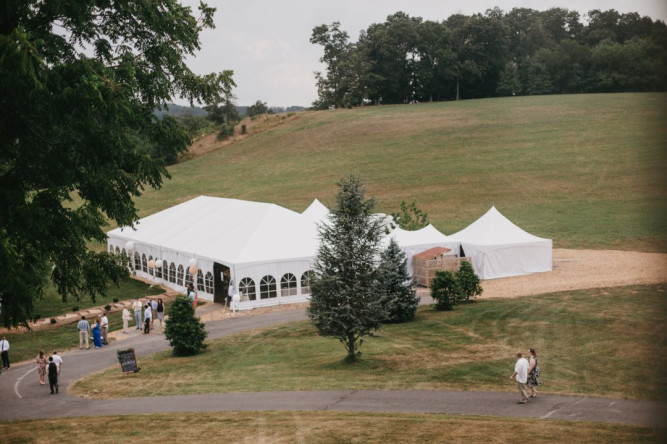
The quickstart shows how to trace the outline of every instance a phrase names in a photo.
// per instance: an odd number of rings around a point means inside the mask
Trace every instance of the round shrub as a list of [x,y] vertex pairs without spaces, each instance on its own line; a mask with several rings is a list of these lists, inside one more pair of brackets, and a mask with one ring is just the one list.
[[435,307],[439,310],[444,310],[446,311],[453,310],[454,306],[457,305],[461,297],[460,295],[461,291],[458,281],[453,273],[449,271],[437,271],[435,276],[431,283],[431,296],[437,301]]
[[205,325],[195,315],[191,299],[183,295],[179,295],[167,309],[168,320],[166,321],[165,332],[165,336],[169,341],[175,355],[180,356],[186,356],[196,354],[207,346],[204,342],[207,336]]

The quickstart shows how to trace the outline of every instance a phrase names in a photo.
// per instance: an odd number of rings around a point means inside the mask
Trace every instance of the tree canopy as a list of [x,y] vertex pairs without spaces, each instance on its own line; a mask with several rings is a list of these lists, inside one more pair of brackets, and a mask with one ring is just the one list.
[[313,27],[310,43],[322,46],[325,71],[315,73],[319,96],[313,107],[319,108],[356,106],[366,104],[392,104],[512,95],[595,92],[667,91],[667,27],[664,22],[634,13],[594,10],[587,12],[587,23],[583,24],[578,12],[562,8],[553,8],[543,11],[526,8],[515,8],[508,12],[496,8],[470,16],[455,14],[439,22],[425,20],[399,12],[388,16],[385,22],[372,24],[360,32],[358,42],[351,42],[347,33],[341,30],[339,22]]
[[138,218],[133,200],[147,187],[159,188],[168,174],[162,158],[149,155],[153,150],[175,152],[185,151],[190,141],[186,131],[171,119],[158,120],[153,111],[171,102],[174,97],[194,102],[211,103],[232,85],[231,71],[197,76],[185,65],[185,58],[199,50],[199,32],[213,26],[214,9],[200,2],[198,17],[174,0],[74,0],[63,2],[28,0],[5,0],[0,7],[0,103],[4,112],[0,116],[0,254],[1,322],[6,326],[24,325],[32,316],[32,301],[40,296],[49,274],[63,298],[103,293],[109,277],[116,280],[128,272],[108,254],[90,252],[86,242],[107,240],[102,228],[109,219],[121,226],[129,226]]

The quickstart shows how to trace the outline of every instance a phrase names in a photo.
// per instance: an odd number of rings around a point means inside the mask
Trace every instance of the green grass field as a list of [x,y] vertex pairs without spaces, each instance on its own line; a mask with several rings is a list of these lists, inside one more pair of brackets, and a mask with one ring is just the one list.
[[315,390],[352,390],[447,389],[511,391],[515,388],[508,379],[514,367],[514,352],[535,347],[540,358],[543,384],[539,390],[555,393],[646,399],[665,399],[667,387],[664,371],[667,367],[667,350],[664,341],[664,320],[667,316],[666,284],[658,285],[575,291],[511,299],[488,299],[458,306],[454,312],[435,311],[432,306],[421,307],[414,322],[383,326],[375,338],[366,338],[361,349],[363,358],[355,364],[345,364],[345,349],[336,339],[321,337],[308,321],[270,328],[213,340],[203,353],[189,358],[174,358],[170,350],[140,359],[142,371],[129,377],[119,373],[115,367],[77,382],[70,390],[79,395],[95,397],[125,397],[246,391]]
[[316,197],[326,204],[333,203],[339,178],[352,173],[360,175],[370,195],[377,199],[377,211],[388,213],[398,210],[401,201],[416,201],[436,227],[448,235],[465,227],[495,205],[505,216],[532,234],[553,239],[555,247],[635,250],[655,252],[667,252],[667,201],[665,197],[667,161],[667,94],[610,94],[519,97],[301,113],[277,127],[201,157],[170,167],[172,177],[160,191],[149,191],[137,201],[141,217],[203,194],[276,203],[300,212]]

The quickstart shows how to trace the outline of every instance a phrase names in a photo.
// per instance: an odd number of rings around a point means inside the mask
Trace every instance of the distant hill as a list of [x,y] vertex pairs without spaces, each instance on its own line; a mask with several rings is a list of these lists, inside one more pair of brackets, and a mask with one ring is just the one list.
[[[170,115],[175,117],[188,115],[197,116],[206,116],[207,112],[202,107],[196,106],[192,107],[173,104],[169,104],[167,109],[160,109],[155,111],[156,116],[161,119],[166,115]],[[276,114],[288,112],[295,112],[304,111],[306,108],[302,106],[291,106],[287,107],[269,107]],[[248,106],[237,106],[240,115],[244,115]]]
[[279,124],[237,142],[214,149],[204,155],[169,167],[171,177],[158,192],[150,190],[137,201],[142,217],[202,194],[275,203],[300,212],[316,198],[328,205],[335,204],[336,182],[345,175],[358,174],[367,186],[368,195],[376,198],[378,212],[389,213],[399,210],[401,201],[416,202],[436,228],[449,235],[467,226],[495,205],[502,214],[533,235],[554,239],[555,247],[667,252],[667,221],[665,181],[667,128],[664,110],[667,93],[629,93],[531,96],[303,112],[256,119],[252,123],[275,122]]

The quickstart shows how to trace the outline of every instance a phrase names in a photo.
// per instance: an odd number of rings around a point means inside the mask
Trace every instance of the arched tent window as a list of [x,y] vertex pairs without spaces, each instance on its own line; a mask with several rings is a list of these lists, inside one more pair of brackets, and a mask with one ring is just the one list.
[[[176,282],[176,268],[174,262],[173,262],[169,265],[168,272],[168,278],[169,282],[174,283]],[[182,274],[182,269],[181,272]]]
[[248,300],[256,300],[256,291],[255,282],[250,278],[244,278],[240,280],[239,289],[242,293],[248,297]]
[[179,265],[177,271],[177,282],[176,282],[178,286],[183,286],[184,284],[184,269],[183,265]]
[[148,272],[148,268],[146,255],[144,254],[143,253],[141,257],[142,259],[142,267],[141,267],[143,272]]
[[185,286],[187,287],[189,283],[193,283],[193,277],[187,270],[185,273]]
[[[162,261],[156,258],[154,267],[155,269],[155,276],[158,278],[162,278],[163,271],[162,268]],[[166,274],[166,270],[165,268],[165,272]]]
[[304,272],[301,277],[301,294],[309,294],[310,292],[310,284],[312,275],[312,271],[308,271]]
[[141,258],[138,252],[135,252],[134,255],[134,266],[135,270],[141,270]]
[[114,252],[114,248],[111,244],[109,247],[109,251],[112,255]]
[[198,291],[205,291],[204,280],[204,276],[202,271],[201,269],[197,271],[197,286],[196,286]]
[[281,296],[292,296],[297,294],[297,283],[296,278],[292,273],[287,273],[281,277]]
[[213,276],[211,272],[207,272],[204,279],[205,289],[206,293],[213,294]]
[[267,275],[262,278],[260,284],[260,299],[277,298],[276,280],[273,276]]
[[115,253],[116,255],[120,255],[120,248],[118,247],[115,248]]
[[[154,265],[151,269],[150,266],[148,269],[148,273],[153,276],[154,276],[155,271],[155,267]],[[153,257],[151,256],[148,257],[148,262],[153,261]]]

